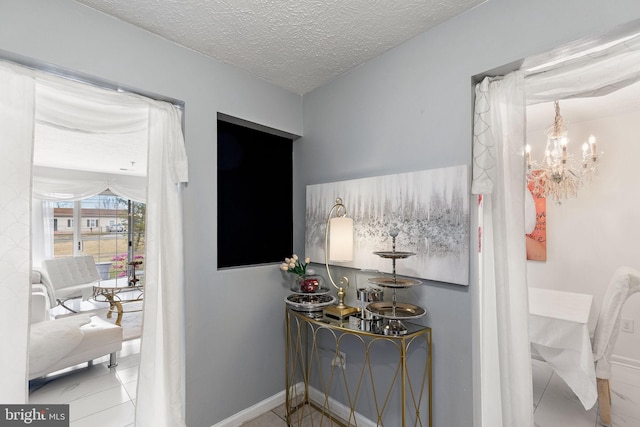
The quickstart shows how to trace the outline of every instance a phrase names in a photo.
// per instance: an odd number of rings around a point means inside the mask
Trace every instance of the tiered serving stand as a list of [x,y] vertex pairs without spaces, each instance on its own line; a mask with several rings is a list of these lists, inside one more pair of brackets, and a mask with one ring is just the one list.
[[329,294],[330,289],[322,284],[321,276],[313,276],[319,281],[319,285],[311,293],[306,287],[300,286],[299,281],[293,280],[290,289],[293,292],[285,298],[285,302],[292,310],[300,312],[306,316],[312,318],[321,318],[323,315],[323,308],[336,302],[336,297]]
[[378,316],[385,319],[382,330],[385,335],[406,335],[408,330],[401,320],[409,320],[418,318],[424,316],[427,311],[423,308],[414,304],[399,302],[397,300],[397,289],[406,288],[419,285],[423,282],[415,279],[398,277],[396,274],[396,260],[403,259],[416,255],[412,252],[402,252],[396,251],[396,238],[399,233],[398,229],[393,229],[389,232],[392,238],[392,251],[384,251],[374,252],[374,254],[386,259],[392,259],[392,276],[368,278],[368,282],[383,287],[392,289],[392,301],[385,301],[373,302],[366,305],[365,310],[375,316]]

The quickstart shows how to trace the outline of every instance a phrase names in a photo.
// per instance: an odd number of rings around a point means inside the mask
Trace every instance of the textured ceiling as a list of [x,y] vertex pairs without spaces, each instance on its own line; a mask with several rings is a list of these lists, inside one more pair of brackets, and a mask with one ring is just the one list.
[[81,3],[156,34],[164,38],[218,60],[231,64],[295,93],[304,94],[393,47],[485,1],[481,0],[230,0],[75,0]]

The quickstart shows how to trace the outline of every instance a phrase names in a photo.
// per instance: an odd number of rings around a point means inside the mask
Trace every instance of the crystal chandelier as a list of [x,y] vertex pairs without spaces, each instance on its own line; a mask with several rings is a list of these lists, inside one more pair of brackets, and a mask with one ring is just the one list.
[[592,135],[582,146],[582,158],[581,162],[576,161],[572,155],[568,153],[567,148],[568,142],[567,131],[560,113],[559,101],[555,101],[555,119],[553,125],[546,131],[547,141],[543,160],[541,164],[531,160],[531,147],[527,144],[526,148],[527,176],[528,182],[533,185],[532,191],[535,196],[553,199],[556,204],[561,204],[562,200],[572,197],[576,197],[578,191],[583,184],[591,179],[598,172],[599,160],[602,154],[596,151],[596,138]]

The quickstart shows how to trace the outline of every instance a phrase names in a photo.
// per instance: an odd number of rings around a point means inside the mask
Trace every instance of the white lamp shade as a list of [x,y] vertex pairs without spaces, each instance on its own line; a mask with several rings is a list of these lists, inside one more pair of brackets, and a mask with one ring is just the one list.
[[353,219],[344,217],[330,218],[329,225],[329,260],[337,262],[347,262],[353,260]]

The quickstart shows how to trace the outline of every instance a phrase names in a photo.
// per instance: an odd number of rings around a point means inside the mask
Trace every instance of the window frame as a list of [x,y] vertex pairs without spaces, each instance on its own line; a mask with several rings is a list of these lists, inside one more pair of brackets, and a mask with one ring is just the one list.
[[[293,145],[299,136],[219,113],[218,117],[217,148],[217,200],[218,212],[216,220],[217,232],[217,266],[218,270],[279,262],[293,251]],[[244,145],[242,153],[233,153],[241,158],[242,162],[253,163],[256,174],[238,177],[233,173],[244,173],[237,170],[232,173],[227,170],[232,167],[227,164],[223,145],[228,143],[224,134],[231,129],[239,130],[242,138],[249,139],[241,142],[234,140],[234,144]],[[279,173],[281,181],[263,185]],[[238,199],[231,195],[234,191],[239,194]],[[256,215],[251,214],[253,210],[260,212]],[[261,222],[259,226],[254,225],[257,220]],[[259,228],[252,236],[250,232]],[[254,142],[251,138],[260,138]],[[283,163],[275,164],[281,159]]]

